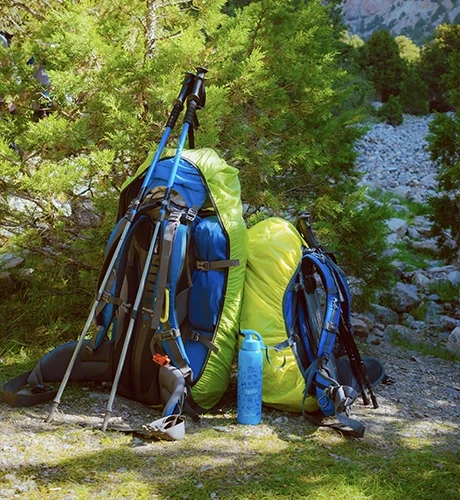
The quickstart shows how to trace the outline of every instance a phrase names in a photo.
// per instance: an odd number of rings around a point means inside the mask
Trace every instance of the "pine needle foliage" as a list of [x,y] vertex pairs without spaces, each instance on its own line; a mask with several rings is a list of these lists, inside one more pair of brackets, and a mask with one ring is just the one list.
[[[364,195],[355,189],[360,177],[354,166],[354,143],[364,131],[358,125],[364,116],[359,83],[340,65],[339,25],[332,21],[330,8],[318,0],[232,2],[203,0],[166,2],[151,0],[51,0],[27,5],[9,1],[0,15],[0,23],[13,35],[9,49],[0,47],[0,220],[2,243],[27,249],[40,256],[48,248],[48,256],[64,270],[71,264],[76,272],[71,276],[78,290],[95,280],[108,234],[115,221],[119,191],[126,178],[134,173],[150,151],[156,148],[185,72],[200,66],[208,67],[207,104],[201,112],[196,146],[213,147],[240,171],[244,201],[254,212],[265,206],[266,213],[285,214],[308,208],[320,231],[332,222],[333,230],[321,233],[327,242],[339,242],[345,261],[369,287],[370,298],[378,281],[386,282],[387,265],[377,257],[366,270],[355,262],[356,251],[366,250],[378,256],[384,240],[384,232],[355,240],[349,237],[351,223],[380,226],[378,212],[358,211]],[[50,84],[39,83],[37,72],[46,70]],[[170,140],[173,144],[178,135],[177,129]]]

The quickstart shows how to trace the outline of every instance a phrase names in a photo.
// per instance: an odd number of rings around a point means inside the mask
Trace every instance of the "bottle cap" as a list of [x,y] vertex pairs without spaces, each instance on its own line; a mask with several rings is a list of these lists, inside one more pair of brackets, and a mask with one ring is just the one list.
[[[253,330],[242,330],[241,333],[245,334],[245,338],[242,344],[242,349],[250,351],[255,351],[260,350],[264,348],[263,340],[259,333]],[[252,337],[257,336],[257,340]]]

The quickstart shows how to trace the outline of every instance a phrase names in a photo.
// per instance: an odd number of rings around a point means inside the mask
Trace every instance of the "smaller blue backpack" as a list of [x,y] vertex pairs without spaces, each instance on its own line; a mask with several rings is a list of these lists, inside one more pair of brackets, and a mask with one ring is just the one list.
[[289,411],[301,412],[307,420],[320,426],[325,417],[334,417],[339,422],[330,424],[345,434],[360,438],[364,433],[364,424],[350,417],[351,407],[360,392],[365,405],[371,401],[376,409],[378,407],[373,387],[384,378],[384,369],[380,362],[373,358],[361,358],[353,336],[350,307],[351,298],[345,275],[331,254],[326,252],[314,239],[307,217],[303,216],[298,220],[297,228],[287,221],[279,218],[271,218],[258,223],[249,230],[249,249],[241,321],[241,329],[251,328],[259,332],[268,347],[263,376],[263,401],[266,405]]

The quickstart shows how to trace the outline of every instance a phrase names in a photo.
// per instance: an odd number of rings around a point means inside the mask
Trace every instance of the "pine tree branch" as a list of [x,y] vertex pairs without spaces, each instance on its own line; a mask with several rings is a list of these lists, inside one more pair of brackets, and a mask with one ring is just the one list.
[[255,48],[255,44],[257,36],[259,32],[262,27],[262,23],[265,17],[266,12],[268,11],[268,7],[267,7],[260,12],[260,16],[254,29],[254,31],[250,41],[248,52],[248,56],[250,56],[251,55]]
[[90,271],[94,271],[98,269],[98,267],[88,264],[70,257],[61,253],[57,253],[48,251],[42,248],[32,247],[33,248],[28,248],[31,252],[50,258],[57,261],[64,259],[71,265],[76,267]]
[[175,0],[159,2],[158,0],[147,0],[147,9],[146,40],[146,58],[151,59],[155,56],[156,45],[159,40],[180,36],[180,33],[167,37],[160,37],[159,33],[160,31],[159,19],[166,17],[167,16],[160,16],[157,12],[161,9],[172,6],[188,4],[192,4],[191,0]]
[[45,17],[37,11],[32,9],[29,5],[27,5],[24,3],[16,0],[12,0],[11,3],[11,7],[17,8],[17,9],[25,11],[30,14],[37,19],[41,21],[45,21]]
[[158,16],[157,12],[159,7],[158,6],[157,0],[147,0],[147,11],[146,42],[146,57],[149,59],[153,59],[155,52],[159,26],[158,25]]

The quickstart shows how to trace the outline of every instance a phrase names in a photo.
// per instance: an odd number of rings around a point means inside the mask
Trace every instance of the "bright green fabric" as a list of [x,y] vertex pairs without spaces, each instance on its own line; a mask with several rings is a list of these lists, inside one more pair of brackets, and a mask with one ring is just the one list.
[[[192,389],[192,395],[195,402],[204,409],[210,409],[219,401],[228,386],[230,375],[231,366],[238,341],[239,321],[247,255],[247,230],[242,215],[241,190],[237,169],[228,165],[215,151],[209,148],[205,148],[197,150],[183,150],[182,157],[188,160],[199,168],[207,184],[213,204],[217,209],[219,216],[228,235],[230,246],[230,253],[228,258],[232,260],[236,259],[240,260],[240,266],[229,267],[227,286],[225,294],[224,304],[214,343],[219,349],[218,353],[210,352],[208,362],[201,376]],[[125,181],[124,188],[145,171],[150,165],[154,155],[152,152],[139,168],[134,177]],[[163,156],[173,156],[175,152],[167,149]]]
[[[283,301],[287,287],[296,272],[301,261],[302,249],[306,244],[292,224],[280,218],[269,218],[251,227],[248,232],[248,258],[240,325],[241,329],[252,329],[260,333],[266,346],[273,346],[286,340],[288,335],[283,314]],[[270,364],[265,358],[263,372],[263,402],[267,405],[288,411],[301,411],[305,381],[301,373],[294,355],[289,347],[277,354],[273,349],[268,350]],[[313,411],[317,409],[316,398],[308,397],[305,406],[305,411]]]
[[193,399],[203,408],[208,409],[214,406],[220,399],[228,387],[230,372],[238,338],[240,314],[247,256],[247,230],[242,215],[241,190],[237,169],[230,166],[211,149],[205,149],[185,151],[182,156],[199,167],[206,181],[212,197],[217,208],[224,227],[228,234],[230,245],[230,259],[240,259],[240,266],[230,267],[229,271],[224,304],[216,336],[215,343],[219,348],[219,353],[211,353],[205,369],[199,380],[192,388]]

